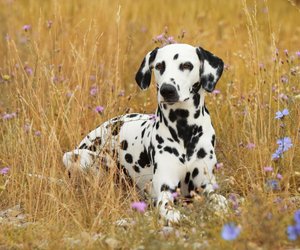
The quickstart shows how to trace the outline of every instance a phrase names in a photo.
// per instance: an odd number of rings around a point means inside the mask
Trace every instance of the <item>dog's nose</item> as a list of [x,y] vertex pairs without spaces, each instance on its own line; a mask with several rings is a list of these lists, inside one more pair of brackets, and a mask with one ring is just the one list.
[[169,102],[177,102],[179,100],[179,96],[177,91],[175,87],[173,85],[164,83],[161,87],[160,89],[160,93],[161,95],[164,99],[164,101]]

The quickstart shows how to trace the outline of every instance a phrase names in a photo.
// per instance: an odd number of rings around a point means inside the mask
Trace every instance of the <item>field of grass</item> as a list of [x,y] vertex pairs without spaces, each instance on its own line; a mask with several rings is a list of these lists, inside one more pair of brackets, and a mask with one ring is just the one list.
[[[294,249],[300,246],[300,232],[297,240],[290,240],[286,232],[289,225],[295,225],[294,212],[300,208],[300,30],[300,6],[292,0],[235,0],[229,1],[179,0],[153,1],[105,0],[0,0],[0,212],[0,249]],[[231,210],[226,214],[216,214],[208,208],[204,200],[200,199],[188,205],[181,201],[178,208],[187,217],[174,227],[165,227],[156,210],[149,207],[146,213],[134,212],[130,203],[141,199],[132,187],[115,183],[116,175],[114,168],[102,178],[86,175],[73,179],[69,178],[62,163],[63,152],[72,150],[88,132],[109,118],[129,112],[154,113],[156,106],[156,91],[154,83],[146,92],[140,90],[134,80],[135,74],[145,54],[157,46],[162,46],[161,42],[154,42],[161,33],[171,40],[203,47],[223,59],[226,67],[214,93],[207,95],[206,101],[217,135],[217,156],[220,163],[217,177],[220,187],[218,192],[228,198]],[[222,238],[221,232],[224,225],[232,222],[239,227],[240,233],[235,240],[229,241]],[[275,119],[277,111],[289,110],[282,118]],[[126,217],[128,224],[120,227],[115,222]],[[288,141],[281,150],[278,144],[284,137]],[[97,106],[105,108],[100,112],[94,111]],[[276,151],[281,157],[272,160]]]

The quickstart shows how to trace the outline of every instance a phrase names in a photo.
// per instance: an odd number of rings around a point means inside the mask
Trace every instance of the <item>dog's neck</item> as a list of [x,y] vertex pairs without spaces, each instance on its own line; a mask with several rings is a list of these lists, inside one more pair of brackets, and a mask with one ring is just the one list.
[[178,102],[173,104],[163,103],[159,103],[156,113],[159,121],[167,126],[173,123],[179,119],[187,119],[189,125],[196,124],[200,125],[202,120],[203,116],[208,114],[208,111],[205,106],[205,92],[200,91],[199,93],[193,95],[187,100],[183,102]]

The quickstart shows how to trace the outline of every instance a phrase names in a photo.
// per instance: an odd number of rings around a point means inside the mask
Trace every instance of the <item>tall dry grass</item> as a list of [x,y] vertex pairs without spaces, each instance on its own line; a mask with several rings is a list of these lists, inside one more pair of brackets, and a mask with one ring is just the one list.
[[[0,229],[0,246],[6,248],[68,248],[103,248],[190,249],[194,248],[223,249],[281,249],[298,244],[288,240],[285,232],[299,203],[294,201],[299,194],[300,176],[299,132],[300,126],[299,102],[300,56],[295,53],[300,50],[299,7],[291,0],[257,1],[195,1],[133,1],[83,0],[65,1],[1,0],[0,5],[1,34],[0,53],[0,112],[2,116],[0,132],[0,169],[9,166],[9,174],[0,176],[0,205],[2,209],[20,204],[32,224],[19,227],[2,223]],[[135,190],[127,186],[127,181],[115,185],[116,173],[114,169],[100,177],[82,176],[75,180],[70,180],[62,164],[62,153],[73,149],[84,136],[102,122],[113,116],[130,112],[154,112],[156,105],[156,91],[154,85],[146,92],[140,91],[134,81],[134,75],[146,52],[157,46],[153,41],[154,37],[164,32],[167,25],[169,36],[173,36],[176,41],[202,46],[225,60],[226,68],[217,88],[221,92],[207,96],[207,102],[217,134],[217,157],[225,165],[217,173],[220,184],[220,192],[228,197],[232,193],[245,199],[237,212],[233,210],[222,217],[214,216],[201,202],[182,209],[189,216],[167,236],[161,233],[161,225],[154,210],[146,217],[130,210],[130,202],[139,198]],[[236,241],[227,244],[220,236],[222,225],[231,220],[242,226],[242,233]],[[276,150],[276,139],[289,135],[293,144],[280,161],[272,161],[271,156]],[[125,229],[114,224],[119,218],[134,218],[135,224]],[[266,184],[270,180],[276,179],[277,172],[283,176],[282,180],[277,179],[281,190],[270,191]],[[288,107],[290,114],[282,121],[274,120],[275,112]],[[93,110],[100,105],[105,109],[99,114]],[[265,172],[265,166],[273,166],[273,173]],[[96,95],[91,95],[90,90],[96,88]],[[15,112],[11,119],[2,118]],[[97,240],[92,239],[93,234],[99,234]]]

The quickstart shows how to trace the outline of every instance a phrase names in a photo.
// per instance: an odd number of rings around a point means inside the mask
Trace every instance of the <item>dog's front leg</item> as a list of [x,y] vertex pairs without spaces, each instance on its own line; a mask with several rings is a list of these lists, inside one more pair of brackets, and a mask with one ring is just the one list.
[[167,155],[158,155],[158,157],[155,157],[154,171],[153,180],[153,186],[156,198],[157,198],[157,205],[159,209],[160,215],[170,222],[178,222],[181,216],[179,211],[175,209],[173,205],[174,197],[173,197],[176,190],[180,181],[181,177],[184,173],[183,174],[184,167],[180,165],[178,159],[174,156],[169,154]]
[[196,189],[199,188],[203,189],[203,192],[205,196],[208,200],[212,207],[216,210],[226,211],[228,207],[228,203],[226,199],[223,195],[218,194],[215,192],[218,187],[215,176],[214,177],[213,171],[214,165],[210,164],[212,162],[203,160],[198,163],[198,166],[193,169],[191,175],[193,183]]

